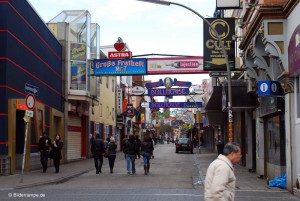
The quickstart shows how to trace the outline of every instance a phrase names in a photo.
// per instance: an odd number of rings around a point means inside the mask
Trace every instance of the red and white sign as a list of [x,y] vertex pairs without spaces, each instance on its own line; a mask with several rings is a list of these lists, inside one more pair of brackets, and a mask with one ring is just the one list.
[[124,51],[118,52],[114,51],[116,52],[108,52],[108,58],[111,59],[126,59],[131,58],[132,54],[132,52],[130,51]]
[[26,105],[29,110],[33,110],[35,106],[35,96],[31,94],[27,94],[26,99]]

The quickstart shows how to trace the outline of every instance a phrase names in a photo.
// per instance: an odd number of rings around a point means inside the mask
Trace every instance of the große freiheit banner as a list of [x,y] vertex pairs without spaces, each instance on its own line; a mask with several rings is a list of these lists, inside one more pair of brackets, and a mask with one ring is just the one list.
[[94,75],[97,76],[105,75],[109,75],[113,76],[113,75],[117,76],[124,75],[146,75],[146,71],[147,61],[145,58],[136,58],[134,59],[96,59],[95,58],[93,68],[94,66]]

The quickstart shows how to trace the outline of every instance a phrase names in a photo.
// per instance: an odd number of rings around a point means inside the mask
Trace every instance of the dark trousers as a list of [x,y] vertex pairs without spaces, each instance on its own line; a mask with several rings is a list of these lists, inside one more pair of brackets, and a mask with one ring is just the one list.
[[54,158],[53,160],[56,171],[57,174],[59,171],[60,159],[58,158]]
[[49,151],[47,150],[44,150],[40,151],[40,161],[43,167],[43,172],[46,172],[47,168],[48,160]]
[[112,155],[108,156],[110,170],[113,170],[116,157],[116,155]]
[[94,160],[95,166],[97,172],[101,172],[102,167],[103,163],[103,154],[98,155],[94,156]]

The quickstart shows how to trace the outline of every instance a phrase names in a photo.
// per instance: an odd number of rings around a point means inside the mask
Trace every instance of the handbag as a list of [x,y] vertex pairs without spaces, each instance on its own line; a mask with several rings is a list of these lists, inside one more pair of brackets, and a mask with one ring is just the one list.
[[54,157],[54,152],[52,148],[48,156],[48,158],[53,159]]
[[106,158],[108,157],[108,149],[106,149],[103,156]]

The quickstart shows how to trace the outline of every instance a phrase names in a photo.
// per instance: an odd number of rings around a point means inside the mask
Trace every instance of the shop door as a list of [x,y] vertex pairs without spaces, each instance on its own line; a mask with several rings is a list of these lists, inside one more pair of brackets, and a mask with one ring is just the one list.
[[68,118],[68,126],[67,145],[67,160],[81,159],[81,148],[82,150],[81,143],[81,139],[82,141],[81,134],[82,130],[81,123],[81,118],[75,115],[69,115]]
[[24,150],[25,136],[25,122],[23,119],[23,118],[25,115],[25,111],[23,110],[16,110],[16,150],[15,148],[16,156],[16,170],[21,170],[22,168],[22,162]]

